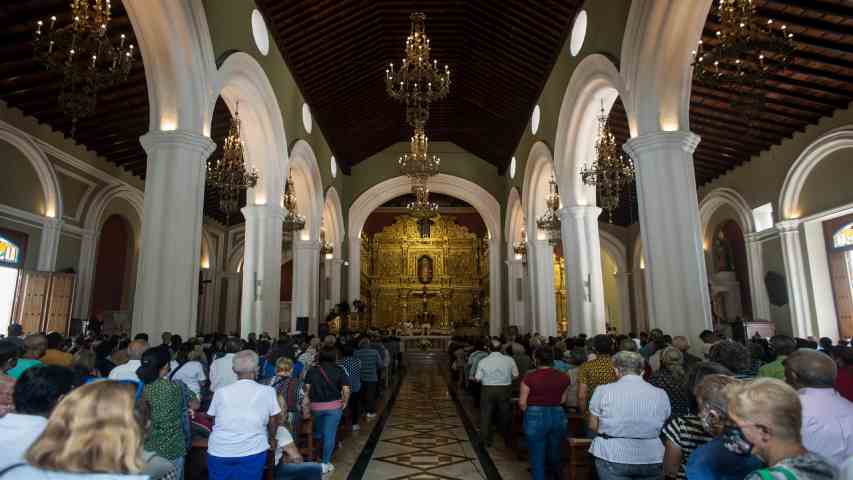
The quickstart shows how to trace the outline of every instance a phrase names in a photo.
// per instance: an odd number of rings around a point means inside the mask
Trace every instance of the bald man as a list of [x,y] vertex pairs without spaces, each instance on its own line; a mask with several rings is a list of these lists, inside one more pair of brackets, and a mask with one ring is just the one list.
[[848,457],[853,456],[853,403],[845,399],[834,389],[837,367],[834,361],[824,353],[809,349],[800,349],[789,355],[784,362],[785,381],[798,391],[802,406],[802,443],[807,449],[824,457],[838,469]]
[[140,382],[136,372],[141,365],[141,358],[143,354],[148,348],[148,343],[140,339],[131,342],[127,348],[127,352],[129,360],[127,363],[117,366],[109,373],[109,380],[130,380]]

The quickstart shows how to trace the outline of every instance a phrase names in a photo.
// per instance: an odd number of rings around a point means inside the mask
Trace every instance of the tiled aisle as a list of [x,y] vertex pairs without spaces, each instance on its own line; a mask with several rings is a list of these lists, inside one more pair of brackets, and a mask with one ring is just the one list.
[[436,367],[430,368],[411,368],[407,373],[364,475],[364,479],[381,480],[486,479],[485,475],[448,391],[446,382]]

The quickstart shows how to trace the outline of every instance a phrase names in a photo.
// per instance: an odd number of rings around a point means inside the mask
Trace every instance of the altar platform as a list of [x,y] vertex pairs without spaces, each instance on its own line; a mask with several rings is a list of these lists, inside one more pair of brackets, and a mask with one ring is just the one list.
[[401,350],[404,364],[409,368],[418,366],[422,367],[435,368],[446,366],[449,360],[447,352],[451,337],[442,335],[417,335],[415,336],[401,336]]

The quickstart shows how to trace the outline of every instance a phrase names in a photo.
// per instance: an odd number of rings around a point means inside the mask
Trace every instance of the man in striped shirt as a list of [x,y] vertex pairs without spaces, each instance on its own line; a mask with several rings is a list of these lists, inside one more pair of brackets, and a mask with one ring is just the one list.
[[364,407],[367,419],[372,419],[376,417],[376,411],[375,406],[379,376],[379,370],[384,367],[383,360],[377,351],[371,347],[370,340],[364,336],[359,342],[359,347],[355,353],[355,357],[361,361],[361,377],[363,392]]

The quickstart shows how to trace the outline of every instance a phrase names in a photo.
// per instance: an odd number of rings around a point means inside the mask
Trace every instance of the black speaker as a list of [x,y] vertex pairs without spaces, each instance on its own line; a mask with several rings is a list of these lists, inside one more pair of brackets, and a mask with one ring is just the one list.
[[296,325],[299,332],[303,333],[303,334],[307,332],[308,324],[309,317],[297,317],[297,321]]
[[764,279],[769,300],[772,305],[779,307],[784,306],[788,304],[788,295],[786,281],[784,275],[773,271],[768,271]]

